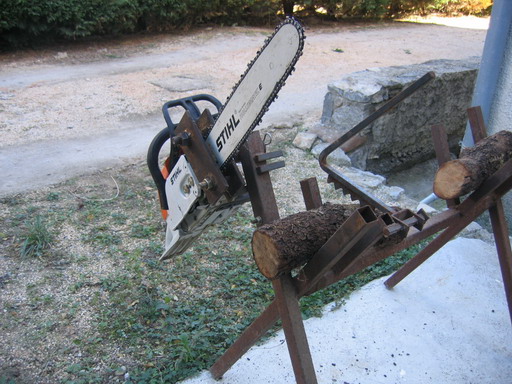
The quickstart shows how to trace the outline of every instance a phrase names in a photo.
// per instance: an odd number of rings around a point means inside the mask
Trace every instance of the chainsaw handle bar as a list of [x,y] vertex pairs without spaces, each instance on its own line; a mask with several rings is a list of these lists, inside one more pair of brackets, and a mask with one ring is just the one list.
[[172,170],[180,155],[175,151],[171,151],[170,155],[163,169],[160,168],[159,161],[159,155],[162,148],[166,142],[175,136],[174,131],[178,124],[173,122],[169,112],[170,108],[180,107],[189,112],[195,121],[200,117],[201,112],[196,103],[200,101],[205,101],[214,105],[218,113],[222,107],[222,103],[213,96],[206,94],[200,94],[192,96],[166,102],[163,106],[162,110],[167,127],[163,129],[154,137],[148,149],[147,158],[147,162],[148,168],[157,188],[159,196],[160,204],[162,210],[168,210],[168,204],[165,192],[165,182],[169,172]]
[[218,99],[211,95],[205,94],[199,94],[193,96],[169,101],[165,103],[162,107],[162,111],[166,122],[170,132],[171,137],[175,136],[174,135],[174,129],[178,124],[174,123],[171,118],[169,113],[169,109],[176,107],[181,107],[190,113],[193,120],[197,120],[200,116],[201,112],[195,102],[201,101],[205,101],[210,103],[214,105],[219,113],[222,107],[222,103]]
[[329,176],[334,182],[339,184],[345,190],[358,199],[374,207],[378,208],[384,212],[392,213],[393,209],[378,199],[370,195],[362,189],[358,187],[347,179],[343,177],[339,171],[329,165],[327,158],[332,152],[347,141],[397,105],[431,80],[435,78],[435,72],[428,72],[394,97],[387,102],[381,107],[336,140],[323,150],[319,156],[319,162],[320,166]]
[[164,144],[170,139],[170,134],[171,130],[168,126],[159,132],[154,138],[151,143],[148,150],[147,157],[147,162],[148,168],[157,188],[160,202],[161,210],[168,210],[168,206],[167,201],[165,195],[165,179],[160,168],[158,161],[160,151]]

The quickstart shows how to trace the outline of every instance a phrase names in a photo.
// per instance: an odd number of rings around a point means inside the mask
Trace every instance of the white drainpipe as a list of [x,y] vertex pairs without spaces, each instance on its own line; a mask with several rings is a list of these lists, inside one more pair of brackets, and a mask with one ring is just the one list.
[[[489,118],[495,97],[500,78],[506,58],[507,44],[512,44],[511,38],[512,30],[512,0],[494,0],[489,26],[487,33],[478,74],[473,95],[472,106],[481,106],[484,119],[484,121],[488,127]],[[468,122],[462,143],[462,147],[472,147],[474,143],[470,127]],[[433,193],[420,202],[427,205],[439,198]]]
[[[512,25],[512,0],[494,0],[489,27],[486,37],[479,71],[478,73],[473,96],[472,106],[481,106],[484,119],[484,122],[488,125],[489,119],[501,73],[504,65],[507,43],[509,43]],[[468,123],[462,143],[463,147],[470,147],[474,145],[470,128]]]

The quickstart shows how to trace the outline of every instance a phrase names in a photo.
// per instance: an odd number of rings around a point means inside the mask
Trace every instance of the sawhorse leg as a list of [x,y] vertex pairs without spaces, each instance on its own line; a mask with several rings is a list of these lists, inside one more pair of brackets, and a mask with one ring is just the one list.
[[282,321],[283,327],[296,381],[299,384],[316,384],[317,381],[302,318],[297,293],[290,274],[286,274],[273,281],[273,285],[277,300],[280,317]]
[[500,265],[504,286],[506,296],[511,320],[512,322],[512,252],[508,232],[507,224],[501,199],[499,199],[495,205],[489,209],[490,218],[492,226]]
[[272,281],[276,297],[273,301],[265,310],[242,334],[212,366],[210,372],[214,378],[218,379],[234,364],[281,318],[291,360],[297,383],[317,383],[316,377],[302,320],[297,294],[290,275],[289,274]]
[[[272,281],[276,297],[263,313],[254,321],[219,359],[210,367],[210,372],[214,378],[218,379],[245,353],[281,318],[289,352],[297,384],[316,384],[317,382],[300,310],[298,293],[294,285],[290,273]],[[265,146],[257,132],[249,138],[247,143],[240,151],[240,159],[242,163],[253,210],[255,216],[260,218],[260,224],[266,224],[280,218],[269,174],[263,169],[273,169],[266,164]],[[310,198],[310,204],[322,204],[312,186],[309,186]]]
[[224,373],[236,363],[265,333],[269,331],[272,326],[279,320],[279,315],[277,299],[274,299],[270,305],[250,324],[238,338],[214,364],[210,368],[210,372],[215,379],[220,379]]

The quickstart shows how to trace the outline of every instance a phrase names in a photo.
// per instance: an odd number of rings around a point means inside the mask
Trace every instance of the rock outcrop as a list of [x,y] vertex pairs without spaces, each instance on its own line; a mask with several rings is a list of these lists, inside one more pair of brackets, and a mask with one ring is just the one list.
[[393,110],[376,121],[360,134],[367,136],[367,140],[362,146],[348,154],[354,166],[382,174],[386,174],[407,168],[434,155],[430,132],[431,125],[444,124],[447,128],[451,148],[456,151],[463,136],[467,121],[466,110],[470,105],[479,62],[479,58],[471,58],[465,61],[439,60],[414,65],[369,69],[347,75],[337,82],[330,84],[324,102],[321,126],[309,130],[325,141],[341,135],[376,110],[387,101],[428,71],[434,71],[437,77]]

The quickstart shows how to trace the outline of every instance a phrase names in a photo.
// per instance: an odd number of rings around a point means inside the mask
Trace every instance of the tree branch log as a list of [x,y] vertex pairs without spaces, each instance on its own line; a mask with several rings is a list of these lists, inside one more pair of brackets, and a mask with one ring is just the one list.
[[342,205],[326,203],[317,209],[298,213],[258,228],[253,235],[252,244],[253,255],[256,263],[261,273],[268,278],[273,279],[279,276],[283,273],[288,272],[307,263],[324,244],[348,218],[358,205]]
[[439,169],[435,176],[433,189],[435,194],[442,199],[453,199],[464,195],[471,192],[476,189],[489,177],[494,173],[507,161],[512,157],[512,132],[506,131],[501,131],[482,140],[472,147],[464,148],[461,152],[459,159],[446,162]]

